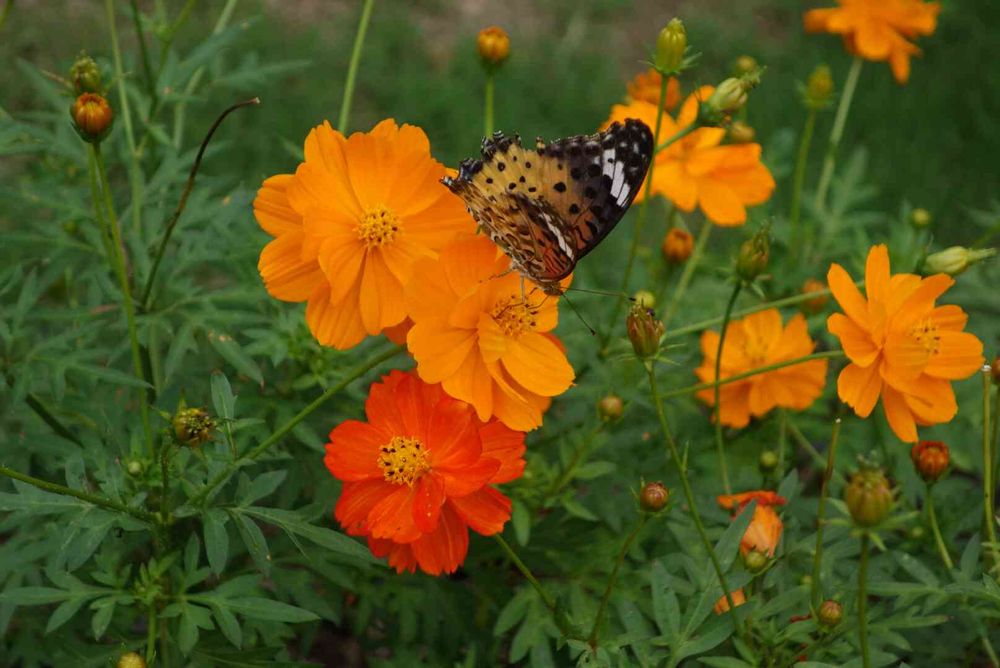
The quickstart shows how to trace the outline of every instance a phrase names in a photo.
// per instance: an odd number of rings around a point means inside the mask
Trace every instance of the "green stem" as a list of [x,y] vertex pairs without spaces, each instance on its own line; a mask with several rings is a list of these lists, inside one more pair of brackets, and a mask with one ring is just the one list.
[[381,364],[404,351],[402,346],[395,346],[374,356],[348,373],[340,382],[329,388],[252,450],[240,460],[231,463],[214,477],[197,493],[189,499],[188,505],[199,506],[213,490],[228,479],[238,468],[258,458],[313,412],[354,381]]
[[842,137],[848,113],[859,77],[862,61],[861,57],[855,57],[852,64],[836,110],[835,118],[829,141],[815,198],[815,207],[817,211],[825,211],[827,194],[834,171],[837,148]]
[[[826,461],[819,453],[809,440],[804,435],[790,419],[787,425],[789,432],[802,448],[804,448],[818,466],[825,467]],[[834,469],[833,472],[833,478],[840,484],[845,484],[846,480],[840,472]]]
[[783,408],[779,408],[778,414],[779,418],[778,456],[778,464],[776,480],[779,482],[784,479],[786,462],[787,438],[788,431],[787,426],[788,421],[787,410]]
[[359,66],[362,49],[375,0],[365,0],[357,31],[349,64],[344,93],[338,121],[338,130],[342,133],[346,133],[348,126],[357,72]]
[[558,628],[566,639],[575,638],[575,634],[570,629],[564,617],[558,609],[555,601],[545,590],[529,569],[513,550],[500,533],[496,533],[493,537],[514,565],[536,591],[551,615]]
[[1000,424],[1000,389],[996,389],[995,402],[991,426],[992,430],[991,439],[991,461],[993,465],[992,474],[992,480],[994,487],[998,478],[998,459],[997,455],[998,447],[998,436]]
[[[676,311],[685,292],[704,254],[714,224],[706,219],[699,233],[692,255],[685,264],[682,274],[673,293],[669,304],[663,315],[663,321],[666,327]],[[671,331],[668,327],[666,336],[673,336]],[[713,323],[718,321],[713,319]]]
[[662,400],[666,395],[661,395],[657,385],[654,366],[647,362],[646,367],[650,389],[660,425],[667,443],[672,460],[679,473],[685,498],[687,502],[689,511],[698,533],[712,564],[729,607],[729,612],[736,632],[744,642],[747,642],[743,626],[740,622],[732,596],[731,592],[717,556],[704,528],[688,478],[686,464],[682,459],[673,436],[663,407]]
[[728,467],[724,448],[723,429],[721,418],[721,384],[717,381],[721,380],[721,365],[725,341],[733,307],[743,285],[741,281],[737,281],[725,308],[719,337],[714,368],[714,386],[713,390],[714,400],[715,443],[724,490],[727,495],[732,493],[728,472]]
[[145,658],[147,666],[153,666],[156,656],[156,635],[158,624],[158,617],[156,607],[156,603],[152,602],[148,607],[147,635],[145,653]]
[[591,631],[588,638],[588,642],[592,649],[597,649],[600,627],[613,590],[617,580],[618,573],[630,548],[649,518],[647,513],[641,511],[639,522],[626,538],[618,555],[616,561],[610,574],[596,614]]
[[171,236],[186,206],[187,201],[192,189],[206,149],[215,132],[227,116],[234,111],[242,107],[259,104],[261,100],[257,97],[234,104],[223,111],[210,128],[201,144],[189,174],[185,188],[179,200],[178,205],[167,224],[157,249],[151,269],[145,283],[139,304],[144,310],[148,310],[150,306],[150,300],[155,278]]
[[929,522],[935,539],[936,545],[944,563],[950,571],[953,567],[953,562],[943,539],[938,523],[932,496],[932,484],[927,482],[926,489],[926,502]]
[[862,654],[862,664],[864,668],[870,668],[871,664],[869,651],[867,621],[867,595],[866,591],[869,554],[869,543],[870,539],[866,530],[861,536],[861,543],[860,562],[858,574],[858,597],[857,601],[859,641]]
[[995,528],[995,513],[993,497],[993,470],[990,422],[990,392],[992,377],[989,367],[985,367],[981,373],[983,390],[982,397],[983,428],[982,445],[984,502],[983,506],[985,529],[993,560],[993,567],[1000,566],[1000,548],[997,544]]
[[799,248],[799,229],[801,210],[801,197],[809,151],[816,122],[817,110],[811,107],[808,114],[799,145],[793,180],[791,205],[790,206],[790,241],[789,248],[793,258],[798,257],[797,252]]
[[703,390],[744,380],[753,376],[786,367],[792,366],[819,359],[844,357],[844,352],[837,350],[814,353],[803,357],[773,363],[724,378],[716,382],[705,382],[669,391],[663,394],[664,399],[691,394]]
[[65,486],[50,482],[21,473],[6,466],[0,465],[0,474],[31,485],[48,492],[73,497],[99,507],[129,515],[141,521],[152,524],[156,524],[158,520],[157,516],[150,512],[130,507],[116,501],[70,488]]
[[674,143],[682,139],[701,127],[697,122],[687,126],[676,133],[668,139],[662,144],[658,145],[655,152],[658,153],[663,150],[664,150]]
[[495,78],[492,70],[487,73],[485,88],[484,125],[484,137],[489,137],[493,134],[494,126],[494,104]]
[[821,604],[822,595],[821,578],[821,568],[823,545],[823,534],[826,523],[825,514],[826,503],[829,493],[830,482],[835,469],[835,459],[841,425],[841,421],[838,417],[834,422],[830,443],[828,447],[826,466],[823,475],[817,513],[817,525],[816,542],[813,556],[811,590],[811,599],[813,611],[817,611]]
[[[108,229],[112,242],[112,255],[110,259],[119,281],[126,318],[134,372],[137,378],[145,383],[147,382],[143,365],[136,323],[135,309],[125,263],[124,246],[114,209],[114,205],[103,159],[99,144],[91,144],[92,151],[103,196],[106,218],[98,212],[99,221],[103,222]],[[139,390],[139,406],[144,435],[150,453],[153,453],[153,438],[150,423],[146,387]]]
[[42,402],[32,394],[28,393],[25,398],[27,404],[56,434],[82,447],[83,445],[82,441],[48,410]]
[[8,0],[5,4],[3,9],[0,13],[0,29],[2,29],[15,2],[15,0]]
[[150,64],[144,32],[142,28],[141,17],[137,0],[130,0],[131,12],[135,31],[139,47],[141,60],[148,93],[152,99],[156,97],[155,84]]

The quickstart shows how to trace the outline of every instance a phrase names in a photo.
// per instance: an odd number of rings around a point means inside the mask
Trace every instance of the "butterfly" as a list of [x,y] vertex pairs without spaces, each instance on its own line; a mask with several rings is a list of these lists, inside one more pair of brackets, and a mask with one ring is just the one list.
[[538,137],[535,149],[522,148],[519,135],[508,137],[499,131],[482,141],[481,159],[467,159],[460,163],[458,177],[445,177],[441,182],[463,199],[478,225],[511,260],[513,269],[551,295],[563,294],[560,281],[572,273],[577,263],[611,232],[633,202],[645,178],[654,150],[654,139],[649,128],[639,120],[627,119],[624,124],[616,122],[602,132],[565,138],[546,143]]

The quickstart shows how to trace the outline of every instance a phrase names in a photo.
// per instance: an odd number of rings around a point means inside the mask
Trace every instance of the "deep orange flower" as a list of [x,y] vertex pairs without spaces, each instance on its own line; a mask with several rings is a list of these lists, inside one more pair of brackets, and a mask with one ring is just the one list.
[[816,9],[807,12],[804,16],[805,29],[809,32],[824,32],[842,35],[846,49],[852,54],[873,61],[888,61],[897,82],[904,83],[908,80],[910,68],[910,57],[922,53],[910,40],[922,35],[929,35],[934,32],[940,7],[939,3],[919,0],[838,0],[839,7]]
[[[713,611],[716,615],[720,615],[730,610],[730,606],[724,594],[715,604],[713,607]],[[744,589],[740,588],[730,593],[735,607],[738,607],[746,603],[746,598]]]
[[[818,359],[759,374],[720,386],[720,418],[724,425],[740,428],[748,424],[751,416],[761,417],[777,406],[804,411],[819,397],[825,384],[827,360]],[[772,308],[729,322],[719,375],[723,379],[768,365],[809,355],[815,349],[815,342],[810,338],[804,317],[796,313],[784,327],[779,311]],[[700,339],[704,362],[694,371],[702,382],[715,381],[715,364],[720,334],[706,330]],[[710,406],[714,406],[714,388],[699,391],[696,396]]]
[[[699,206],[707,218],[718,225],[733,226],[745,224],[747,218],[746,207],[763,203],[769,198],[775,186],[773,176],[760,160],[761,146],[757,143],[720,145],[727,133],[723,128],[707,127],[696,130],[657,153],[652,179],[652,193],[665,195],[681,210],[689,212]],[[707,100],[713,91],[713,87],[703,87],[685,99],[676,120],[663,113],[659,141],[663,143],[694,122],[697,115],[699,100]],[[641,120],[651,128],[656,126],[656,103],[634,101],[627,105],[615,105],[605,126],[630,118]],[[637,196],[639,202],[644,194],[644,190]]]
[[783,524],[773,507],[777,505],[784,505],[786,500],[774,492],[765,489],[735,494],[717,496],[717,502],[722,508],[731,510],[736,514],[752,501],[757,501],[753,517],[741,540],[740,547],[741,554],[745,557],[750,551],[754,550],[773,558],[783,530]]
[[415,264],[414,278],[406,287],[406,306],[415,324],[407,336],[408,349],[415,359],[419,376],[428,383],[441,383],[447,394],[472,404],[481,420],[494,416],[513,429],[525,431],[538,427],[552,397],[562,393],[572,384],[574,373],[559,342],[550,332],[558,322],[557,298],[546,295],[509,270],[510,261],[486,236],[478,235],[456,240],[443,249],[438,259],[422,259]]
[[844,312],[831,315],[827,321],[829,331],[837,336],[850,362],[838,377],[838,394],[862,419],[869,415],[880,397],[889,424],[898,437],[905,442],[917,442],[917,425],[926,426],[950,421],[958,410],[950,381],[969,377],[984,364],[982,343],[973,334],[963,332],[968,317],[961,308],[953,305],[935,306],[935,302],[955,281],[943,273],[923,278],[913,274],[890,274],[889,252],[884,244],[870,248],[867,259],[865,279],[866,297],[862,295],[847,272],[838,263],[831,264],[827,278],[833,295]]
[[[642,101],[658,105],[662,83],[662,75],[653,67],[645,71],[637,74],[632,80],[627,83],[627,93],[630,101]],[[672,111],[680,101],[681,93],[679,81],[673,76],[668,80],[664,108]]]
[[333,475],[344,482],[334,515],[349,535],[366,536],[375,556],[389,556],[389,564],[399,572],[418,568],[432,575],[454,572],[465,559],[468,545],[468,527],[485,536],[501,531],[511,512],[510,500],[491,485],[517,479],[523,471],[524,436],[495,421],[481,422],[469,405],[446,395],[438,385],[428,385],[411,374],[394,371],[372,386],[365,406],[367,422],[347,420],[331,430],[324,463]]
[[402,293],[415,259],[436,256],[436,251],[455,235],[475,228],[461,201],[438,182],[446,168],[431,157],[428,139],[421,129],[408,125],[398,126],[391,119],[380,122],[371,132],[354,134],[346,138],[326,123],[313,129],[305,141],[305,160],[292,175],[279,175],[266,179],[254,202],[255,215],[262,228],[275,239],[262,250],[258,267],[268,292],[278,299],[295,302],[307,301],[306,318],[311,331],[320,343],[344,350],[403,321],[406,316]]
[[756,501],[759,506],[785,505],[786,499],[775,492],[768,490],[756,490],[741,493],[717,496],[717,503],[721,508],[737,512],[741,510],[752,501]]

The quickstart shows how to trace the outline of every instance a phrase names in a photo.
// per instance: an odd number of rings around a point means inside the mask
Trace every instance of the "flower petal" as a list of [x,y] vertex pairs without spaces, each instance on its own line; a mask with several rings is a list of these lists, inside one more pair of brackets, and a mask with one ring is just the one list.
[[531,392],[543,396],[554,396],[562,393],[573,383],[574,373],[564,354],[553,342],[538,333],[524,333],[516,340],[511,342],[509,347],[502,359],[503,366],[519,384]]
[[492,535],[501,532],[505,523],[510,519],[512,506],[510,499],[492,487],[487,486],[472,494],[451,499],[452,506],[470,528],[482,535]]

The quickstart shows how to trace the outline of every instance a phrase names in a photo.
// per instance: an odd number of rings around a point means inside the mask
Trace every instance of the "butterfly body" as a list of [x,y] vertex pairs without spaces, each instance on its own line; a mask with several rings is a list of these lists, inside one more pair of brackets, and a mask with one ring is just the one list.
[[511,259],[513,269],[536,284],[547,294],[558,295],[562,293],[561,281],[571,273],[579,260],[592,250],[619,222],[639,191],[653,154],[653,137],[648,127],[640,121],[628,118],[624,125],[616,123],[598,134],[576,136],[545,143],[539,139],[534,149],[522,147],[519,136],[508,137],[499,132],[483,140],[481,158],[460,162],[458,178],[447,177],[441,181],[463,199],[477,223]]

